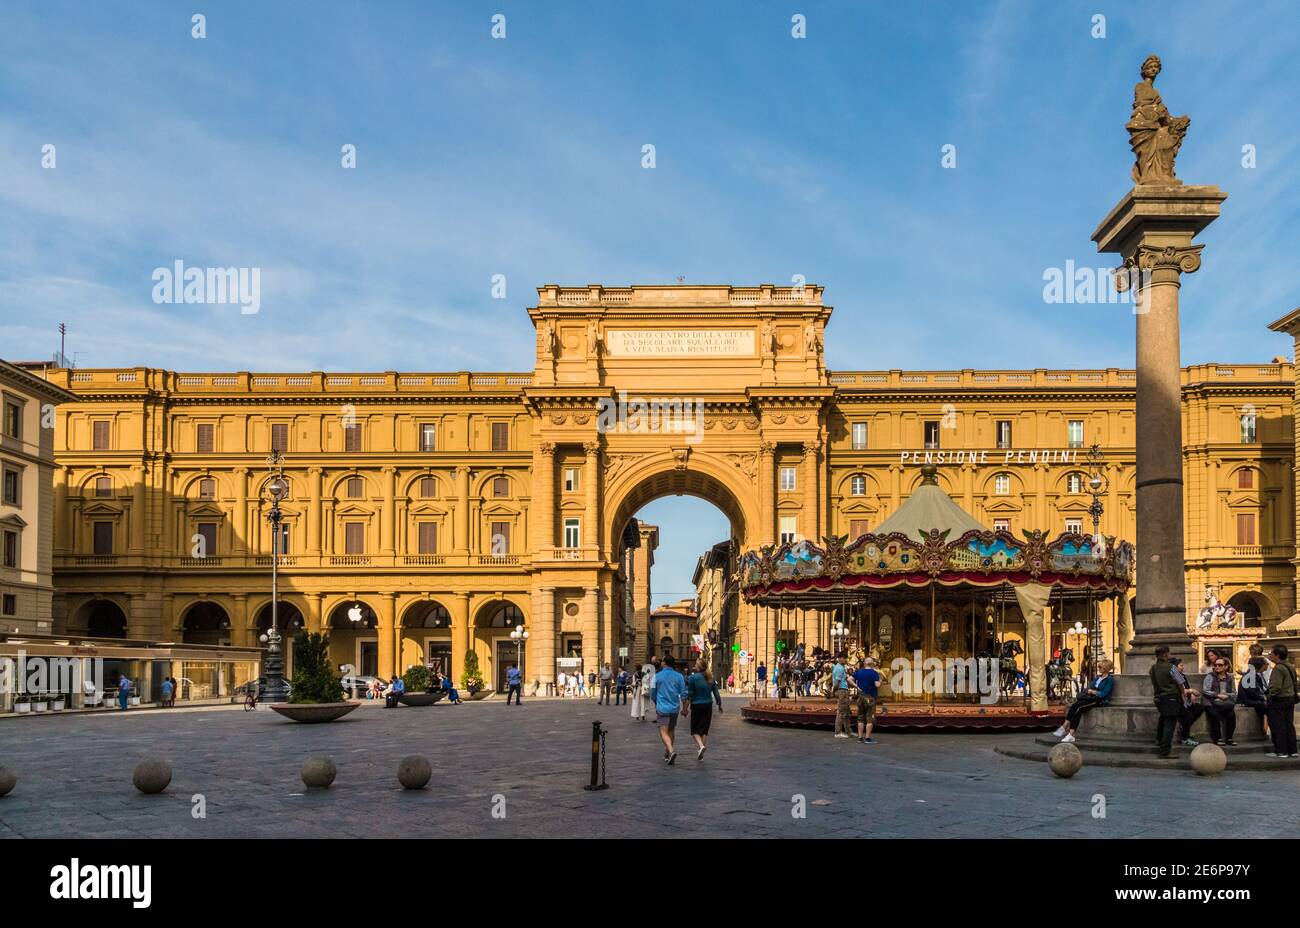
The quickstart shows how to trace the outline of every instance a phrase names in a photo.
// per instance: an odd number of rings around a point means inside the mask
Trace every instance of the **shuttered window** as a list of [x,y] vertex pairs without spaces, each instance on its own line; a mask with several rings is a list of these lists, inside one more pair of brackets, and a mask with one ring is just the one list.
[[437,554],[437,524],[430,522],[419,523],[418,530],[418,550],[420,554]]

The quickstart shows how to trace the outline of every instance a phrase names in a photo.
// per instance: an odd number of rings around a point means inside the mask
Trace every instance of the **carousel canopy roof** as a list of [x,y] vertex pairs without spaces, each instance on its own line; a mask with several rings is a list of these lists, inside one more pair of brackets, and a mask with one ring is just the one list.
[[969,531],[983,532],[987,529],[949,497],[937,482],[937,468],[933,465],[926,465],[922,471],[922,482],[894,513],[875,530],[875,534],[883,536],[893,533],[900,533],[923,542],[933,529],[949,529],[949,537],[955,539]]

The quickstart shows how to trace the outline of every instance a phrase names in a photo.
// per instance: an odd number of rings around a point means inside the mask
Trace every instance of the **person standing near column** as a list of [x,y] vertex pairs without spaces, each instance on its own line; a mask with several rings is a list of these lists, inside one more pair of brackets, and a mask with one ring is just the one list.
[[522,675],[516,663],[511,663],[507,670],[507,682],[508,686],[507,705],[511,705],[512,696],[515,701],[515,705],[521,705],[522,699]]
[[1157,734],[1158,758],[1170,758],[1174,733],[1182,714],[1182,692],[1173,675],[1168,646],[1160,645],[1155,648],[1154,654],[1155,660],[1149,672],[1156,707],[1158,711]]
[[1297,697],[1296,672],[1287,662],[1288,650],[1285,645],[1274,645],[1269,657],[1273,665],[1269,681],[1267,714],[1274,749],[1265,756],[1296,758],[1297,754],[1297,739],[1294,718],[1294,714]]
[[606,705],[610,704],[613,682],[613,674],[610,664],[606,663],[602,665],[599,676],[600,695],[598,699],[598,705],[602,704]]
[[832,668],[831,677],[831,685],[832,693],[836,701],[835,739],[847,739],[851,737],[848,675],[845,665],[846,655],[841,652],[836,655],[836,661]]

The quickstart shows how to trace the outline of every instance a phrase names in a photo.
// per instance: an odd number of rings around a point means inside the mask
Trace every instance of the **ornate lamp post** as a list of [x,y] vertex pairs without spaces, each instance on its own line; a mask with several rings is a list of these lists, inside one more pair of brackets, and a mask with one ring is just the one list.
[[842,647],[842,643],[848,634],[848,628],[843,622],[836,620],[831,628],[831,634],[833,641],[833,650],[838,654]]
[[289,692],[284,679],[284,666],[278,622],[278,555],[281,542],[281,526],[282,514],[278,505],[288,494],[288,485],[282,474],[283,454],[274,449],[266,458],[271,477],[262,489],[272,504],[267,516],[271,526],[272,546],[272,575],[271,628],[260,639],[267,644],[267,654],[265,670],[265,685],[261,695],[262,699],[271,702],[284,702],[288,700]]
[[522,648],[523,644],[529,637],[529,632],[525,629],[524,625],[519,624],[511,631],[510,636],[517,644],[517,659],[516,664],[520,671],[522,680],[523,667],[522,666]]
[[1092,473],[1088,481],[1088,488],[1093,500],[1087,511],[1092,519],[1094,540],[1097,540],[1100,518],[1104,512],[1104,508],[1101,502],[1101,496],[1108,490],[1108,480],[1103,469],[1104,457],[1099,445],[1095,442],[1087,453],[1086,457],[1092,469]]

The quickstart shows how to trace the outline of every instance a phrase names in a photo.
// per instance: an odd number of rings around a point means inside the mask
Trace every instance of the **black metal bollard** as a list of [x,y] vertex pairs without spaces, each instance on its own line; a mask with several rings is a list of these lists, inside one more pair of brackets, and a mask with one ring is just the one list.
[[608,788],[604,775],[604,746],[605,732],[601,729],[601,721],[592,721],[591,764],[590,783],[584,786],[584,790],[600,790]]

